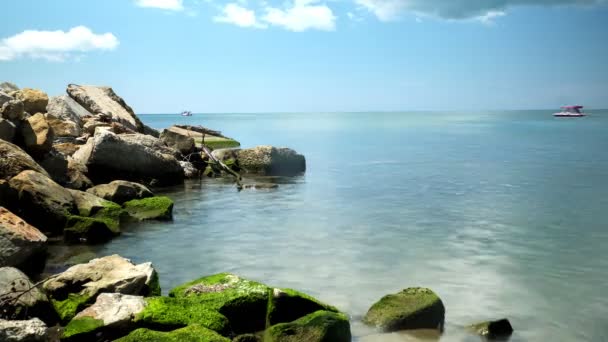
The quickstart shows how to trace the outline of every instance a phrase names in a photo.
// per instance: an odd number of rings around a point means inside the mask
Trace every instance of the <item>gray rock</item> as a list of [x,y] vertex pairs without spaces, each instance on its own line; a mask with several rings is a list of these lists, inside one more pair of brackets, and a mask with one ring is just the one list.
[[103,184],[95,186],[87,190],[87,192],[100,198],[120,204],[132,200],[145,198],[155,196],[146,186],[136,183],[127,181],[117,180],[118,181],[113,181],[107,184]]
[[162,184],[178,184],[183,181],[184,175],[181,165],[176,157],[179,153],[163,144],[160,140],[148,135],[138,134],[127,134],[119,135],[109,132],[99,132],[84,145],[73,155],[74,159],[88,168],[88,176],[94,183],[102,183],[111,181],[115,179],[120,179],[148,183],[155,180]]
[[77,190],[69,189],[68,190],[72,195],[74,199],[80,215],[88,217],[93,215],[103,209],[112,204],[112,203],[102,198],[88,192],[81,191]]
[[124,100],[115,93],[112,88],[108,87],[90,86],[87,85],[83,86],[70,84],[67,89],[69,96],[81,105],[87,110],[93,114],[110,114],[113,121],[116,121],[133,130],[142,133],[144,132],[144,125],[135,114],[131,107],[126,104]]
[[195,141],[193,137],[189,135],[189,131],[174,126],[164,130],[163,131],[160,136],[160,140],[164,142],[168,146],[177,150],[181,152],[182,154],[187,155],[193,152],[195,148]]
[[496,321],[488,321],[475,324],[467,327],[467,329],[473,333],[478,334],[483,337],[490,340],[500,339],[501,340],[507,340],[512,334],[514,330],[508,319],[504,318]]
[[160,136],[160,132],[157,130],[153,128],[146,125],[144,125],[144,134],[154,136],[152,137],[159,138]]
[[14,138],[15,138],[16,128],[15,124],[8,120],[6,120],[0,117],[0,139],[10,142],[13,142]]
[[24,118],[24,104],[22,101],[14,99],[16,100],[10,100],[5,102],[0,108],[0,116],[6,119],[16,121],[20,120]]
[[38,158],[39,165],[43,167],[47,172],[52,180],[62,185],[66,184],[69,180],[68,169],[68,161],[66,156],[56,150],[52,150],[43,156]]
[[20,128],[20,132],[23,142],[24,149],[31,155],[35,157],[43,155],[51,150],[54,138],[54,132],[43,114],[39,113],[34,115],[23,121]]
[[17,91],[20,89],[13,83],[7,82],[4,82],[0,83],[0,91],[7,93],[11,93],[12,92]]
[[64,185],[66,188],[78,190],[85,190],[94,186],[91,180],[86,176],[87,170],[86,166],[79,163],[72,158],[68,157],[67,181]]
[[82,128],[84,132],[92,136],[94,135],[97,130],[97,128],[104,127],[102,128],[107,128],[108,130],[112,127],[110,123],[94,120],[89,120],[84,123],[83,128]]
[[28,88],[24,88],[17,91],[12,93],[12,94],[16,99],[21,100],[24,104],[24,110],[31,114],[42,113],[46,112],[46,108],[48,104],[49,100],[48,95],[40,90]]
[[46,249],[47,237],[36,228],[30,225],[19,217],[15,215],[5,208],[0,207],[0,267],[9,266],[22,268],[27,268],[33,270],[41,270],[44,265]]
[[83,117],[92,115],[91,113],[70,97],[66,95],[51,97],[47,106],[47,113],[51,115],[62,120],[69,120],[74,122],[81,126]]
[[34,318],[29,320],[4,320],[0,319],[0,341],[7,342],[43,342],[48,340],[47,327],[39,318]]
[[296,175],[305,172],[306,166],[305,157],[288,148],[280,148],[269,146],[259,146],[254,148],[237,150],[236,152],[239,165],[245,172],[262,174],[267,175]]
[[100,293],[116,293],[147,296],[152,295],[160,296],[160,289],[158,285],[158,275],[150,262],[135,265],[129,260],[117,255],[112,255],[92,260],[87,263],[73,266],[64,272],[50,279],[43,284],[44,289],[51,299],[53,304],[65,300],[69,294],[75,294],[79,298],[80,304],[58,310],[62,320],[67,321],[71,319],[88,303],[92,304]]
[[9,101],[14,100],[14,98],[6,93],[1,91],[0,92],[0,108],[1,108],[3,104]]
[[25,170],[34,170],[48,176],[47,172],[23,150],[17,146],[9,142],[0,139],[0,179],[8,180]]
[[199,170],[195,168],[193,164],[187,161],[180,161],[180,165],[182,166],[184,172],[184,176],[189,179],[198,177],[199,175]]
[[18,193],[18,200],[16,204],[18,209],[16,213],[25,220],[45,233],[60,234],[65,226],[69,215],[77,214],[77,209],[73,198],[69,191],[58,184],[43,174],[31,170],[27,170],[20,173],[9,181],[9,186]]
[[[0,301],[0,311],[2,311],[2,317],[13,319],[28,319],[32,317],[38,317],[50,324],[57,321],[57,317],[46,295],[40,289],[36,287],[26,275],[18,269],[11,267],[2,267],[0,270],[0,292],[6,300]],[[0,337],[0,341],[3,341]]]

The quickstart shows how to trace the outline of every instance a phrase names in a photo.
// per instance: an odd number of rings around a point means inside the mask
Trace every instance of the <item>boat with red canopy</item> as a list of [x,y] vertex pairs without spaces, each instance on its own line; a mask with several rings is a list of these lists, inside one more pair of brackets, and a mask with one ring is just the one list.
[[576,105],[574,106],[565,106],[561,107],[561,112],[556,113],[552,114],[556,117],[583,117],[587,115],[581,111],[584,107],[585,106]]

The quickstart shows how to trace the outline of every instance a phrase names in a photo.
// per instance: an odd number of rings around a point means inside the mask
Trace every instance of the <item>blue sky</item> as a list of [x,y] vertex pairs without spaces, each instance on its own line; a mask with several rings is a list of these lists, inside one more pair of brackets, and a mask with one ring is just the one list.
[[280,112],[402,110],[543,109],[578,103],[594,108],[608,108],[608,0],[284,0],[121,0],[88,1],[76,0],[20,0],[4,3],[3,12],[7,13],[0,28],[0,79],[14,82],[19,86],[40,88],[52,95],[64,94],[67,83],[110,85],[140,113],[172,113],[187,109],[199,112]]

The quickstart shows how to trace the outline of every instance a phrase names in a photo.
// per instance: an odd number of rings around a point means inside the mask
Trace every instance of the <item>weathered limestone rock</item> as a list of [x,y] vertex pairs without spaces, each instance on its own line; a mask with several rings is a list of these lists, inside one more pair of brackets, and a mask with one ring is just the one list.
[[71,142],[58,142],[53,144],[53,149],[65,155],[66,156],[71,156],[79,149],[81,145]]
[[325,311],[317,311],[292,322],[278,324],[271,327],[266,330],[264,337],[264,342],[297,342],[301,341],[316,342],[351,342],[350,324],[347,316],[341,313]]
[[38,164],[25,152],[17,146],[9,142],[0,139],[0,179],[8,180],[25,170],[33,170],[43,174],[43,175],[48,176],[47,172]]
[[241,168],[247,172],[254,173],[259,173],[267,175],[293,175],[305,172],[306,168],[305,159],[303,155],[298,154],[293,150],[286,148],[278,148],[270,146],[259,146],[254,148],[244,149],[237,151],[237,157]]
[[157,139],[151,136],[140,134],[131,134],[117,135],[110,132],[100,132],[92,138],[72,156],[75,160],[85,165],[88,169],[88,177],[96,183],[102,183],[118,179],[122,179],[146,183],[155,180],[162,184],[179,184],[184,180],[184,174],[182,168],[175,156],[178,152],[169,148]]
[[485,338],[491,340],[499,339],[504,340],[508,339],[512,334],[514,330],[508,319],[504,318],[496,321],[488,321],[475,324],[468,327],[467,326],[468,330]]
[[144,297],[140,296],[126,295],[118,293],[102,293],[97,298],[94,304],[77,314],[66,327],[61,339],[78,340],[86,340],[98,336],[102,336],[107,339],[112,339],[121,332],[126,331],[130,331],[135,329],[135,317],[143,311],[146,305]]
[[49,125],[52,129],[55,137],[71,137],[75,138],[81,136],[81,129],[78,123],[74,122],[75,121],[60,119],[50,114],[46,114],[45,117]]
[[24,88],[13,93],[14,97],[24,103],[24,110],[29,113],[42,113],[46,112],[46,108],[48,104],[49,99],[47,94],[39,90],[28,88]]
[[3,207],[0,207],[0,267],[9,266],[33,270],[41,270],[44,265],[47,237],[36,228],[30,225],[26,222]]
[[385,332],[391,332],[400,330],[421,329],[437,329],[442,331],[445,317],[445,309],[441,300],[432,290],[424,288],[407,288],[396,294],[387,295],[381,299],[372,306],[364,317],[363,322],[367,324],[375,327]]
[[59,119],[64,120],[68,120],[74,122],[80,126],[82,125],[82,117],[93,115],[92,114],[66,94],[61,96],[57,96],[50,99],[48,104],[46,110],[49,114]]
[[35,156],[44,154],[50,151],[52,147],[54,136],[53,128],[51,127],[43,114],[39,113],[32,116],[22,122],[20,129],[21,136],[23,140],[24,147],[27,152]]
[[18,91],[19,89],[15,84],[8,82],[4,82],[0,83],[0,91],[7,93],[12,93],[10,92]]
[[73,159],[74,158],[69,157],[68,160],[67,181],[64,186],[71,189],[80,190],[85,190],[92,187],[94,185],[90,179],[85,175],[88,171],[86,167]]
[[50,324],[57,322],[57,317],[46,296],[39,288],[35,287],[26,274],[17,269],[12,267],[2,267],[0,270],[0,292],[5,300],[0,301],[0,318],[17,319],[28,319],[32,317],[38,317]]
[[117,180],[106,184],[101,184],[88,189],[87,192],[103,199],[117,203],[122,204],[128,201],[136,199],[141,199],[154,196],[154,195],[146,186],[136,183],[127,181]]
[[192,133],[197,133],[173,126],[163,131],[160,136],[160,140],[169,146],[181,152],[182,154],[187,155],[194,152],[195,146],[195,142]]
[[24,118],[24,104],[22,101],[14,99],[16,100],[9,100],[3,103],[0,107],[0,117],[9,120],[18,121]]
[[10,186],[17,192],[18,196],[17,206],[18,210],[17,214],[42,231],[52,234],[58,234],[62,232],[69,216],[77,213],[77,209],[73,198],[69,191],[53,181],[43,174],[31,170],[27,170],[20,173],[9,181]]
[[51,302],[64,322],[71,320],[77,313],[96,300],[97,296],[102,293],[117,293],[135,295],[160,295],[160,288],[158,284],[158,276],[151,263],[144,263],[135,265],[129,260],[117,255],[113,255],[92,260],[85,264],[76,265],[55,277],[50,279],[43,284],[44,289],[51,298]]
[[111,128],[111,124],[110,123],[94,120],[88,120],[84,123],[83,127],[83,131],[92,136],[94,135],[97,130],[101,127],[106,128],[109,130]]
[[29,320],[6,320],[0,319],[0,341],[7,342],[44,342],[48,341],[47,326],[39,318],[34,318]]
[[84,86],[69,84],[67,90],[68,95],[90,112],[94,114],[111,114],[113,120],[118,122],[135,131],[142,133],[144,132],[144,125],[137,117],[132,109],[125,102],[122,98],[117,95],[110,87]]
[[13,142],[16,132],[16,128],[15,124],[8,120],[4,119],[0,117],[0,140],[4,140],[9,142]]

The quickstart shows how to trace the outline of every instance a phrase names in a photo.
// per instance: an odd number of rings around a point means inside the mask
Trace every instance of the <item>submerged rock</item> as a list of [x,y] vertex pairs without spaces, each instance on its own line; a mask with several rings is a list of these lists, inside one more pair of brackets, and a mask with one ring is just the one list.
[[157,196],[155,197],[151,197],[138,200],[134,200],[126,202],[123,205],[125,212],[133,219],[139,221],[154,219],[157,220],[172,220],[173,216],[172,214],[174,203],[170,198],[163,196]]
[[116,340],[116,342],[130,342],[153,341],[163,341],[170,342],[174,341],[205,342],[230,342],[231,340],[222,336],[215,332],[197,324],[193,324],[186,327],[167,332],[161,332],[143,328],[135,330],[125,337]]
[[30,270],[41,270],[44,265],[44,261],[46,257],[46,249],[47,237],[36,228],[30,225],[26,222],[6,209],[0,206],[0,267],[9,266],[17,267]]
[[314,342],[351,342],[350,324],[347,316],[340,313],[325,311],[317,311],[301,318],[290,323],[283,323],[275,325],[266,330],[264,337],[264,342],[297,342],[301,341]]
[[24,88],[13,93],[13,95],[16,99],[21,100],[24,104],[24,110],[29,113],[42,113],[46,112],[46,108],[48,104],[49,100],[48,95],[40,90],[28,88]]
[[0,341],[7,342],[43,342],[48,341],[47,326],[39,318],[33,318],[29,320],[6,320],[0,319]]
[[442,330],[445,317],[445,309],[441,300],[432,290],[424,288],[409,288],[395,294],[391,294],[384,297],[377,302],[372,306],[364,317],[363,322],[367,324],[375,327],[385,332],[391,332],[400,330],[419,329],[435,329]]
[[48,177],[48,173],[24,151],[19,147],[7,141],[0,140],[0,179],[8,180],[13,177],[26,170],[31,170],[36,171]]
[[140,134],[129,134],[119,135],[109,132],[99,132],[74,154],[72,158],[88,167],[88,177],[98,184],[116,179],[122,179],[147,183],[154,179],[163,184],[178,184],[184,181],[184,173],[181,166],[175,156],[180,153],[169,148],[157,139],[151,136]]
[[141,199],[155,196],[146,186],[136,183],[127,181],[117,180],[106,184],[101,184],[88,189],[87,192],[103,199],[117,203],[122,204],[125,202],[136,199]]
[[45,294],[40,289],[36,288],[27,275],[15,268],[11,267],[0,267],[0,293],[4,299],[0,303],[0,318],[11,319],[28,319],[32,317],[38,317],[50,324],[57,322],[57,316]]
[[475,324],[467,327],[470,331],[491,340],[496,339],[505,339],[510,337],[514,331],[508,319],[504,318],[496,321],[488,321]]
[[158,284],[158,276],[151,263],[144,263],[135,265],[129,260],[117,255],[113,255],[92,260],[85,264],[81,264],[71,267],[64,272],[46,281],[43,285],[62,321],[67,322],[88,305],[92,304],[100,293],[116,293],[147,296],[152,295],[160,295],[160,288]]
[[68,95],[88,111],[93,114],[110,114],[113,121],[116,121],[137,132],[144,133],[144,125],[135,114],[131,107],[109,87],[93,86],[86,85],[84,86],[69,84],[67,90]]
[[73,198],[69,191],[58,184],[43,174],[35,171],[27,170],[20,173],[9,181],[9,186],[17,192],[18,200],[16,204],[18,210],[17,214],[28,222],[44,232],[55,234],[60,234],[65,226],[68,217],[77,213],[77,209]]
[[222,149],[213,151],[214,156],[220,160],[224,160],[231,155],[235,155],[240,167],[244,172],[251,173],[256,173],[266,175],[278,175],[289,176],[303,173],[306,169],[306,164],[304,156],[299,154],[292,150],[287,148],[278,148],[270,146],[258,146],[258,147],[247,149]]

